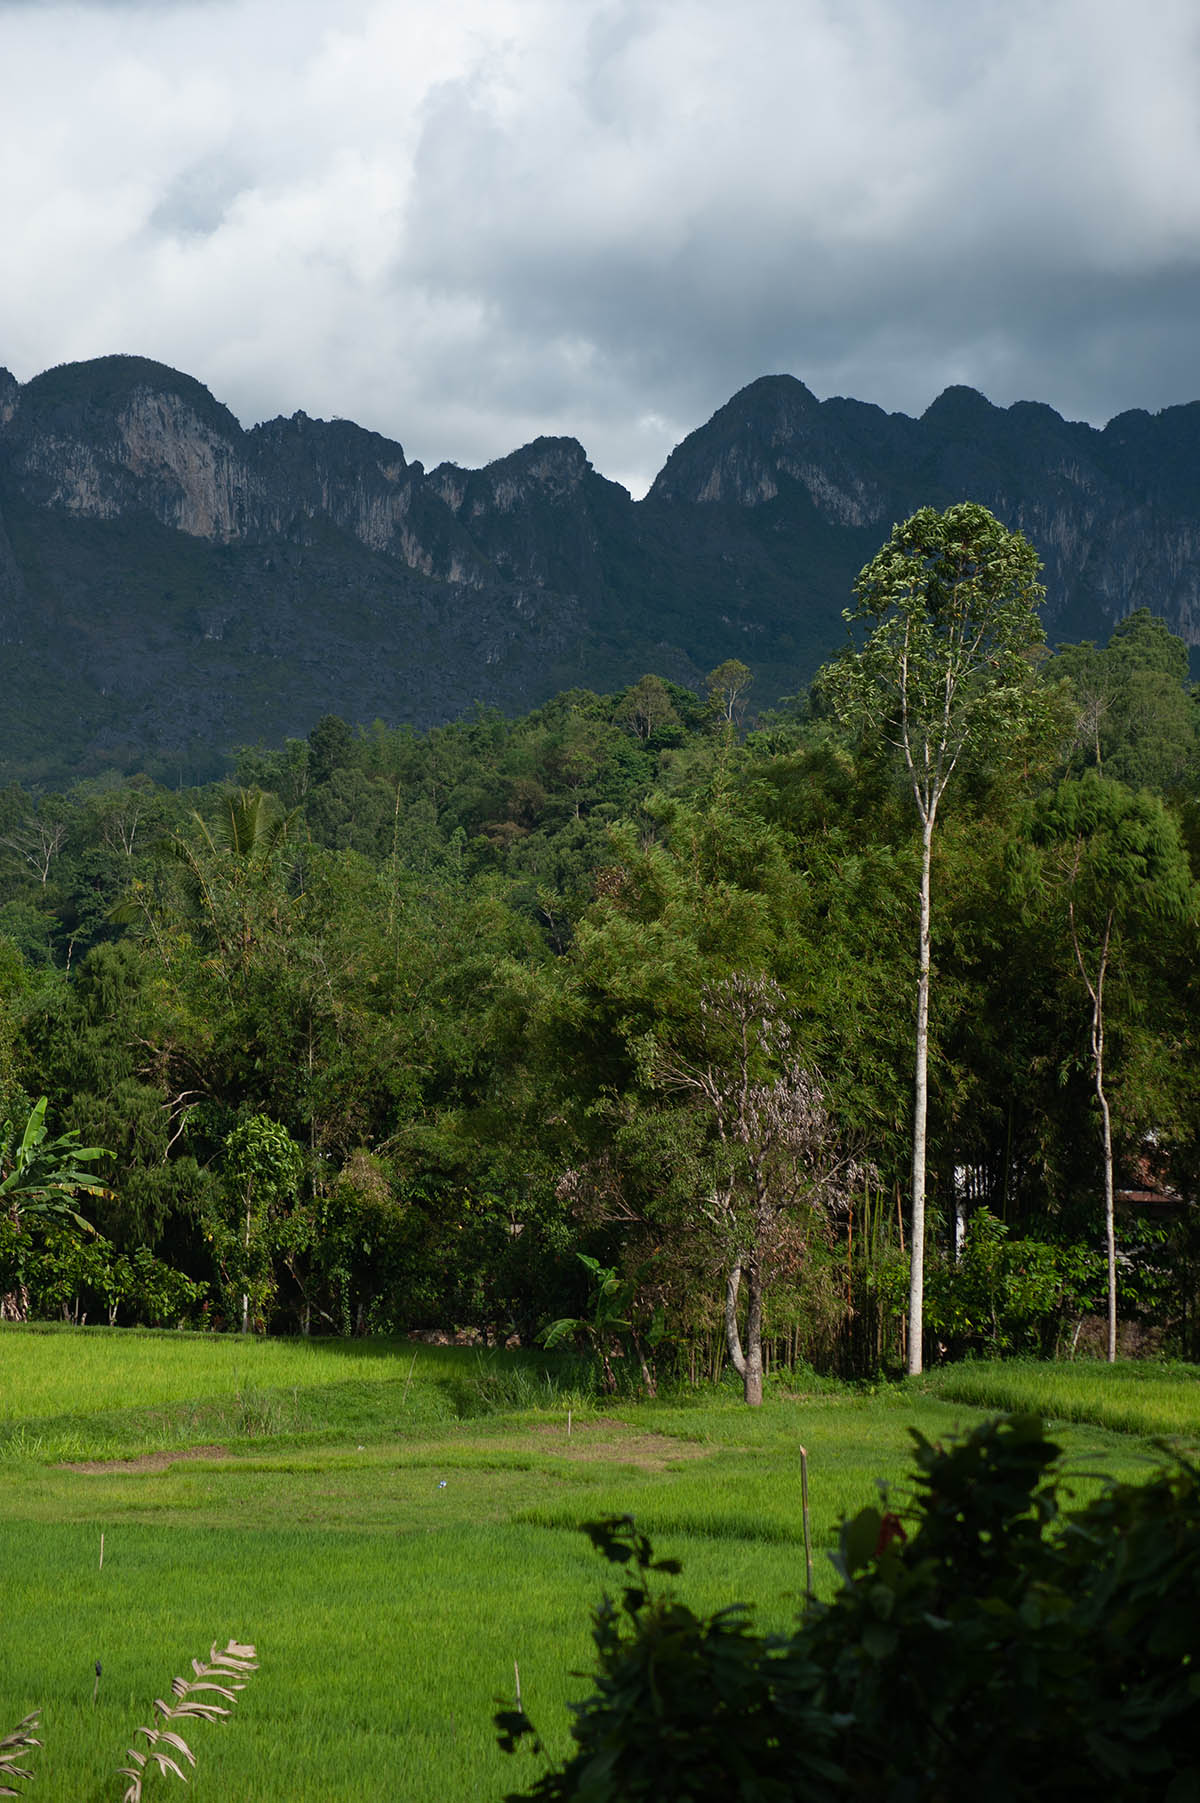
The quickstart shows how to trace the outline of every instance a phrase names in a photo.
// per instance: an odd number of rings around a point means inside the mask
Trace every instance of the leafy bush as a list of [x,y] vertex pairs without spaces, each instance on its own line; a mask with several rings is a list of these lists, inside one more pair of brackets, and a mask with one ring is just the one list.
[[548,1350],[570,1339],[592,1351],[601,1373],[604,1389],[614,1395],[622,1385],[616,1360],[627,1375],[636,1363],[644,1390],[652,1397],[657,1394],[657,1384],[650,1361],[665,1332],[665,1318],[661,1307],[654,1308],[648,1318],[638,1321],[638,1291],[647,1267],[625,1276],[584,1253],[576,1255],[591,1275],[590,1315],[560,1318],[546,1327],[539,1337]]
[[[174,1327],[186,1321],[207,1294],[208,1284],[195,1282],[140,1246],[128,1254],[119,1252],[99,1234],[85,1240],[63,1231],[51,1230],[40,1245],[27,1243],[20,1266],[27,1279],[33,1316],[78,1319],[90,1311],[88,1305],[98,1298],[112,1326],[121,1310],[136,1324]],[[0,1273],[4,1272],[7,1245],[0,1232]]]
[[[1038,1417],[989,1421],[946,1450],[916,1434],[917,1497],[904,1519],[886,1506],[866,1508],[843,1527],[837,1561],[845,1583],[833,1604],[813,1610],[791,1636],[760,1636],[741,1607],[701,1617],[651,1581],[678,1568],[660,1560],[627,1517],[587,1529],[607,1558],[634,1569],[619,1605],[606,1597],[593,1618],[600,1667],[594,1692],[576,1708],[574,1755],[507,1803],[709,1803],[777,1803],[871,1797],[885,1803],[1018,1803],[1116,1797],[1123,1803],[1191,1803],[1200,1796],[1200,1689],[1194,1665],[1195,1622],[1200,1601],[1200,1472],[1183,1466],[1140,1485],[1114,1485],[1082,1511],[1063,1510],[1064,1480]],[[520,1710],[496,1717],[510,1750],[532,1728]]]
[[1085,1245],[1049,1243],[1026,1237],[1010,1238],[1006,1225],[984,1207],[972,1216],[965,1244],[958,1260],[931,1263],[927,1283],[926,1325],[954,1351],[976,1350],[993,1355],[1025,1351],[1052,1351],[1063,1317],[1078,1316],[1102,1302],[1105,1280],[1103,1254]]

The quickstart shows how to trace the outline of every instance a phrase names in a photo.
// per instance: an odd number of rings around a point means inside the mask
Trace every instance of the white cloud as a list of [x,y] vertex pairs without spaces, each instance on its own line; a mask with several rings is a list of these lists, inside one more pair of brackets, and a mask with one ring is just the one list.
[[0,6],[0,58],[9,75],[0,134],[0,224],[8,277],[0,287],[0,356],[23,380],[50,363],[121,349],[159,357],[200,377],[245,420],[293,410],[345,415],[401,438],[410,456],[480,462],[542,431],[576,434],[603,471],[643,487],[674,442],[749,378],[786,367],[813,386],[918,412],[949,379],[974,382],[1000,403],[1027,395],[1096,420],[1133,403],[1157,407],[1200,394],[1194,323],[1200,292],[1199,21],[1185,0],[1147,0],[1135,14],[1115,0],[839,0],[583,0],[346,0],[338,10],[304,0],[200,0],[178,5],[60,5]]

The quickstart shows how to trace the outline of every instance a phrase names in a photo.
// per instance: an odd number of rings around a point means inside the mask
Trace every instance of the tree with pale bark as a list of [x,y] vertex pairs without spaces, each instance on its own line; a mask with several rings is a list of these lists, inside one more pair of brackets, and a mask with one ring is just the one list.
[[709,707],[714,717],[730,725],[740,723],[745,707],[745,698],[753,682],[753,675],[748,666],[738,659],[727,659],[715,668],[706,679],[706,690]]
[[1158,799],[1146,791],[1136,792],[1093,771],[1079,779],[1065,781],[1039,803],[1034,820],[1034,841],[1046,849],[1045,875],[1061,897],[1072,961],[1090,1003],[1090,1068],[1101,1124],[1104,1229],[1107,1266],[1107,1360],[1117,1357],[1117,1260],[1115,1234],[1113,1126],[1107,1053],[1108,1000],[1106,992],[1112,976],[1130,963],[1133,939],[1147,943],[1147,928],[1196,916],[1197,894],[1177,824]]
[[948,787],[969,756],[994,764],[1019,755],[1048,714],[1036,682],[1036,655],[1045,637],[1036,609],[1044,597],[1036,551],[1020,533],[1008,530],[982,505],[965,501],[944,511],[924,508],[894,528],[889,540],[859,575],[855,587],[857,606],[844,612],[848,627],[868,629],[862,646],[852,647],[822,675],[822,688],[843,723],[865,736],[882,736],[899,755],[918,815],[921,833],[917,994],[912,1151],[908,1370],[915,1374],[922,1370],[932,904],[931,879],[935,827]]
[[[763,1311],[772,1278],[807,1261],[830,1238],[831,1226],[859,1172],[841,1147],[818,1077],[797,1058],[784,993],[770,977],[737,973],[718,983],[706,986],[701,997],[699,1043],[689,1054],[662,1047],[652,1058],[652,1079],[659,1090],[680,1095],[707,1118],[712,1142],[701,1212],[708,1231],[719,1248],[724,1273],[726,1342],[731,1362],[742,1379],[744,1400],[752,1406],[763,1402]],[[743,1295],[744,1332],[739,1319]]]

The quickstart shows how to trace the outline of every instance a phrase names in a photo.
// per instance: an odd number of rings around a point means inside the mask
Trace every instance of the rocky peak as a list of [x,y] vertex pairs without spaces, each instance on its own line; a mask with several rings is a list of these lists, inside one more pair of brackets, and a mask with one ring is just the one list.
[[1169,495],[1173,504],[1192,512],[1200,509],[1200,401],[1168,408],[1154,415],[1142,409],[1129,410],[1113,418],[1097,437],[1110,469],[1124,482],[1144,486],[1149,482],[1159,494]]
[[975,389],[965,385],[956,384],[948,387],[932,402],[921,417],[922,425],[953,433],[972,433],[992,430],[1002,410],[996,407]]
[[778,449],[803,434],[820,405],[804,384],[789,375],[762,377],[739,391],[704,424],[675,447],[649,492],[655,500],[704,504],[722,501],[753,505],[768,497]]
[[237,532],[246,501],[241,428],[235,417],[196,380],[144,358],[114,356],[49,370],[18,390],[5,433],[6,447],[17,482],[28,499],[78,516],[109,519],[131,510],[151,512],[165,524],[199,537],[228,538]]
[[501,512],[510,512],[514,507],[530,502],[561,503],[573,496],[590,473],[594,473],[582,445],[575,438],[543,436],[486,466],[478,474],[480,485],[490,489],[491,504]]
[[674,450],[649,493],[655,501],[701,505],[721,504],[752,508],[774,501],[782,490],[801,488],[820,515],[836,525],[861,526],[883,517],[883,498],[866,464],[843,432],[843,401],[819,402],[804,384],[789,376],[770,376],[750,384]]
[[398,482],[410,471],[401,444],[347,419],[313,419],[300,410],[288,418],[280,417],[255,426],[248,436],[255,453],[277,460],[318,461],[323,467],[347,473],[369,470],[378,471],[387,481]]
[[38,375],[20,389],[20,412],[32,428],[63,434],[74,432],[103,433],[106,422],[114,421],[140,398],[148,395],[169,398],[181,417],[190,415],[213,434],[235,441],[242,439],[242,428],[233,414],[200,381],[155,360],[120,354],[55,367]]

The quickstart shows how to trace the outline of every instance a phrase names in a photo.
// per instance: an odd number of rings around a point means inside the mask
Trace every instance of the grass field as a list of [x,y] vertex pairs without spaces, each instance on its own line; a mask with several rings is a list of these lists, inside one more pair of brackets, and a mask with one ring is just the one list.
[[924,1381],[928,1391],[943,1398],[991,1410],[1021,1409],[1038,1413],[1055,1422],[1083,1422],[1101,1425],[1121,1433],[1176,1440],[1193,1453],[1200,1444],[1200,1367],[1124,1360],[1111,1367],[1091,1361],[1052,1364],[1029,1361],[995,1362],[954,1365],[932,1374]]
[[[472,1352],[386,1342],[265,1342],[165,1334],[0,1329],[0,1543],[5,1561],[5,1632],[0,1650],[0,1733],[40,1704],[46,1741],[29,1794],[45,1803],[90,1803],[122,1795],[115,1772],[132,1733],[192,1657],[231,1637],[257,1644],[262,1663],[228,1724],[198,1726],[189,1737],[199,1760],[188,1795],[253,1803],[402,1798],[408,1803],[486,1803],[531,1780],[531,1757],[504,1758],[494,1746],[491,1711],[512,1695],[515,1658],[526,1704],[554,1753],[567,1748],[567,1701],[587,1689],[588,1615],[608,1572],[575,1529],[595,1515],[630,1510],[685,1567],[681,1592],[698,1607],[757,1597],[761,1619],[786,1626],[803,1588],[798,1447],[808,1448],[820,1588],[833,1587],[827,1558],[840,1517],[875,1497],[875,1478],[903,1479],[911,1424],[940,1437],[1003,1399],[985,1392],[990,1371],[1010,1407],[1030,1406],[1043,1367],[969,1368],[976,1391],[958,1401],[945,1393],[968,1369],[875,1394],[774,1391],[761,1411],[746,1411],[730,1393],[583,1410],[562,1374],[544,1379],[514,1355],[480,1362]],[[1137,1391],[1142,1435],[1200,1430],[1200,1385],[1189,1371],[1148,1378],[1072,1366],[1071,1407],[1044,1406],[1080,1422],[1059,1434],[1075,1468],[1128,1476],[1151,1468],[1148,1441],[1089,1422]],[[178,1781],[163,1776],[146,1795],[170,1795]],[[505,1411],[504,1395],[548,1406]],[[95,1660],[104,1668],[94,1704]]]

